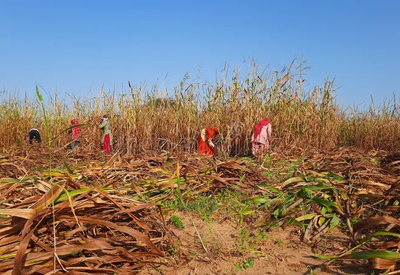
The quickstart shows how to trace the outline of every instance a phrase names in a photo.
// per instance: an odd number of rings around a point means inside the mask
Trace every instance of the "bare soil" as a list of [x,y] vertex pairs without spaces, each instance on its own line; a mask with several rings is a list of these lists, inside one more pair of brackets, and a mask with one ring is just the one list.
[[[350,245],[350,239],[338,230],[335,230],[320,240],[318,244],[306,244],[301,241],[301,232],[293,227],[279,228],[273,228],[269,230],[264,238],[257,237],[255,229],[251,230],[251,225],[241,225],[225,218],[210,222],[205,221],[195,213],[179,212],[173,214],[178,216],[185,226],[181,229],[170,222],[170,229],[176,237],[176,255],[171,255],[171,260],[158,265],[158,269],[149,266],[140,271],[141,275],[169,274],[173,275],[240,274],[262,275],[267,274],[285,275],[296,274],[317,274],[321,275],[336,274],[352,274],[356,275],[369,274],[369,269],[365,262],[355,262],[327,267],[323,265],[326,261],[310,257],[314,253],[325,253],[338,254],[344,252]],[[253,265],[243,269],[243,262],[251,258],[253,259]],[[243,237],[243,227],[248,234]],[[204,245],[198,240],[200,235]]]

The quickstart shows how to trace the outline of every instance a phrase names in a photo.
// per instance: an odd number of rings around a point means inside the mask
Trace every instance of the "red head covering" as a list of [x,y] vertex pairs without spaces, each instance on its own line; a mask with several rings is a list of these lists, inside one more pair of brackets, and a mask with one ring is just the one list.
[[[81,130],[80,126],[72,128],[72,139],[76,139],[80,137],[80,134]],[[72,125],[77,126],[75,125],[79,125],[79,124],[78,120],[76,119],[72,119],[71,121]]]
[[270,125],[270,120],[269,118],[265,118],[265,119],[256,124],[254,128],[254,140],[256,139],[261,132],[263,127],[268,125],[269,123]]
[[219,134],[220,128],[221,127],[208,127],[210,128],[206,128],[206,139],[211,139],[215,137]]

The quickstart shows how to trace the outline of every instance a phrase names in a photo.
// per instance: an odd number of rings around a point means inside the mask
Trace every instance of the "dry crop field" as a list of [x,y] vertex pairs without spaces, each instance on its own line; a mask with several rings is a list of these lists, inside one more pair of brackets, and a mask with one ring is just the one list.
[[[175,89],[173,97],[167,97],[154,86],[149,89],[142,85],[121,91],[102,92],[96,97],[61,99],[56,95],[47,98],[39,88],[36,99],[20,99],[20,95],[4,93],[0,116],[1,152],[0,159],[0,274],[325,274],[399,274],[400,201],[400,119],[397,98],[392,99],[381,106],[372,105],[366,110],[344,110],[336,103],[334,81],[327,80],[322,86],[311,89],[306,87],[304,62],[297,66],[293,64],[277,72],[254,65],[243,77],[236,70],[229,79],[226,74],[213,85],[196,85],[187,77]],[[249,156],[249,141],[254,123],[268,115],[273,123],[273,147],[262,159]],[[217,142],[218,150],[215,158],[199,156],[195,153],[200,128],[220,125],[223,133]],[[103,154],[99,149],[100,135],[97,125],[102,114],[109,114],[116,142],[112,155]],[[82,143],[76,154],[69,150],[68,121],[77,117],[82,125]],[[32,126],[41,130],[43,145],[26,146],[25,141],[27,133]]]

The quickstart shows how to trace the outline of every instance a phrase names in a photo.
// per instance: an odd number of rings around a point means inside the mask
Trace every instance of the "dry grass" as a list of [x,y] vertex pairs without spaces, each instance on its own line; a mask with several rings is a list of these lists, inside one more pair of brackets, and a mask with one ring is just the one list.
[[[398,225],[399,154],[388,155],[383,151],[371,151],[365,154],[353,148],[344,148],[325,154],[309,154],[300,158],[283,156],[275,153],[271,155],[262,168],[248,158],[224,161],[190,155],[173,156],[169,154],[155,156],[106,156],[89,151],[69,157],[66,150],[54,151],[53,170],[49,170],[47,149],[34,150],[26,145],[23,150],[9,151],[0,157],[0,268],[1,274],[23,274],[51,274],[54,267],[59,275],[63,269],[81,274],[133,274],[145,264],[165,264],[165,255],[174,258],[170,245],[175,241],[164,218],[155,203],[159,203],[168,209],[168,203],[177,206],[177,197],[183,197],[185,204],[189,204],[203,194],[209,198],[223,190],[234,191],[217,203],[231,211],[240,225],[248,223],[252,226],[266,230],[273,224],[296,223],[302,230],[302,240],[307,243],[317,243],[333,227],[339,226],[356,245],[356,249],[372,249],[383,242],[391,246],[394,236],[384,236],[381,243],[374,238],[365,243],[365,237],[390,223]],[[54,249],[53,229],[58,243]],[[391,229],[393,234],[398,234],[398,226]],[[54,252],[59,258],[53,267]],[[320,249],[316,252],[326,253],[325,247]],[[55,224],[52,218],[52,208],[55,214]]]
[[[46,149],[32,151],[29,147],[27,151],[13,151],[0,157],[0,274],[54,274],[62,274],[68,270],[72,274],[137,274],[137,270],[148,264],[160,264],[160,258],[169,252],[169,234],[161,208],[157,208],[154,202],[174,197],[178,179],[175,173],[177,159],[163,156],[137,159],[116,157],[113,162],[104,163],[104,158],[89,154],[77,155],[73,158],[66,157],[65,151],[53,154],[55,169],[48,170]],[[230,184],[236,188],[246,187],[250,190],[254,184],[249,179],[242,182],[237,174],[251,173],[251,168],[232,162],[223,162],[216,165],[217,173],[212,173],[212,165],[208,159],[191,158],[179,168],[184,178],[193,178],[190,182],[192,194],[223,188]],[[206,173],[200,172],[203,168],[211,171]],[[53,267],[52,261],[56,257],[57,261]],[[55,216],[53,223],[52,211]],[[212,182],[216,183],[210,188]]]
[[[155,85],[149,89],[141,85],[118,91],[100,91],[97,97],[75,98],[68,95],[62,99],[56,94],[50,96],[46,105],[49,122],[53,136],[70,126],[70,118],[78,118],[81,123],[89,123],[93,126],[85,127],[83,145],[89,149],[98,148],[100,140],[98,125],[100,117],[104,114],[110,114],[117,150],[129,154],[167,150],[173,152],[196,152],[199,130],[205,126],[221,125],[223,133],[219,148],[222,156],[248,155],[250,151],[250,139],[254,124],[266,116],[270,117],[273,124],[273,145],[276,151],[281,149],[287,152],[296,149],[311,150],[327,150],[341,146],[353,146],[365,149],[397,150],[400,145],[400,113],[398,107],[398,101],[395,97],[379,108],[371,104],[370,109],[361,111],[354,109],[352,111],[340,109],[335,99],[334,81],[328,79],[319,87],[311,88],[306,86],[307,82],[304,78],[305,69],[303,63],[297,66],[294,61],[290,66],[278,71],[263,68],[253,64],[244,77],[237,69],[228,79],[228,71],[222,73],[223,77],[214,84],[195,84],[187,77],[175,88],[173,93],[161,92]],[[0,113],[0,147],[7,148],[25,141],[29,129],[34,127],[39,129],[46,140],[43,121],[39,103],[26,98],[22,100],[15,94],[5,94]],[[69,136],[65,133],[56,142],[55,146],[62,146],[69,142]]]

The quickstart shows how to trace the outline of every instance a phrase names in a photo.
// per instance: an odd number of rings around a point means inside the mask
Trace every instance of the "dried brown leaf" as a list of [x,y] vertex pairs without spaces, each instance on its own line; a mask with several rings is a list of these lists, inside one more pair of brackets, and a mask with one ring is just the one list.
[[354,226],[354,232],[356,232],[362,229],[373,226],[377,225],[386,224],[391,224],[400,225],[400,220],[397,219],[390,216],[383,216],[381,217],[374,217],[368,218],[359,222],[355,225]]

